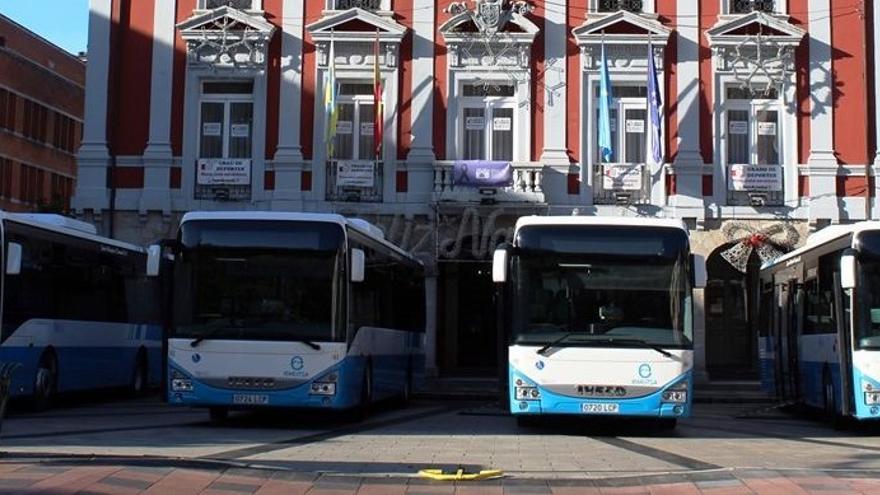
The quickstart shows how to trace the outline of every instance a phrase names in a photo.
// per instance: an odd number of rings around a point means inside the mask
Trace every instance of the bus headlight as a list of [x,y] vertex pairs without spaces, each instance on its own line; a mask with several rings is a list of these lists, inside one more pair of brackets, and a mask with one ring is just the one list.
[[515,396],[516,400],[537,400],[541,398],[540,391],[535,387],[521,387],[517,386],[519,387],[515,387]]
[[865,392],[865,403],[868,405],[880,405],[880,391],[874,391],[870,392]]
[[315,395],[323,395],[328,396],[335,395],[336,391],[336,383],[328,382],[321,382],[317,381],[311,383],[310,388],[310,394]]
[[682,381],[665,390],[662,394],[662,402],[675,403],[686,403],[688,398],[687,396],[688,392],[688,385],[687,381]]
[[172,370],[171,375],[171,387],[172,391],[177,392],[189,392],[193,391],[193,387],[192,380],[185,375],[175,370]]

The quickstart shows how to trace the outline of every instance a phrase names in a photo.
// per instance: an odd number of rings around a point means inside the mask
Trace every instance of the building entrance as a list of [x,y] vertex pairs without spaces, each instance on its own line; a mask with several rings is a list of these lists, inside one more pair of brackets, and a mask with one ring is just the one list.
[[497,372],[497,321],[494,297],[495,288],[491,278],[491,263],[480,261],[450,261],[439,263],[438,294],[438,363],[441,374],[464,376],[495,376]]

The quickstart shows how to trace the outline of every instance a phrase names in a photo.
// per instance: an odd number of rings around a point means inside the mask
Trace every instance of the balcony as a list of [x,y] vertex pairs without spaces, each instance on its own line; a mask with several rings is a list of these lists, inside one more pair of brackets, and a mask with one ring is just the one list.
[[383,202],[383,162],[356,160],[332,160],[327,162],[326,200],[333,202]]
[[651,204],[651,179],[650,174],[644,164],[603,164],[594,166],[594,204],[601,205],[615,204],[622,205]]
[[434,185],[433,198],[435,202],[464,202],[488,204],[501,203],[545,203],[545,198],[542,186],[544,164],[539,162],[511,162],[512,170],[512,185],[505,187],[484,187],[472,185],[462,185],[456,183],[454,171],[456,161],[436,161],[434,167]]
[[784,168],[780,165],[746,165],[734,164],[727,167],[727,204],[731,206],[746,206],[759,207],[784,205],[785,201],[784,182]]

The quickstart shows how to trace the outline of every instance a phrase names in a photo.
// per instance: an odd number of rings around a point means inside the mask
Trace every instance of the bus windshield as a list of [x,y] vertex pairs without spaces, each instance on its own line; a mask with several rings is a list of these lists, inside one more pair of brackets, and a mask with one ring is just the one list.
[[344,338],[339,319],[345,258],[342,254],[344,235],[341,226],[330,223],[275,221],[206,221],[186,223],[181,228],[181,249],[176,256],[173,337],[203,339],[338,341]]
[[560,346],[606,346],[690,348],[692,344],[692,330],[688,275],[684,256],[672,258],[594,255],[554,255],[546,253],[523,253],[513,258],[515,283],[513,337],[514,344],[541,345],[558,340]]
[[868,256],[861,256],[859,264],[862,280],[859,289],[861,296],[860,312],[862,316],[860,324],[856,325],[856,334],[855,343],[857,348],[866,349],[880,349],[880,257]]

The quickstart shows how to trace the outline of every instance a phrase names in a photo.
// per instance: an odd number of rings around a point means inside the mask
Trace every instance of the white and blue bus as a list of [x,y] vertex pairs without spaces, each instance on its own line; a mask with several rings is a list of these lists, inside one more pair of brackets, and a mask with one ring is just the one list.
[[160,289],[156,280],[145,276],[146,252],[143,248],[98,236],[93,225],[56,215],[10,213],[0,212],[0,265],[3,269],[0,279],[0,362],[20,364],[12,376],[11,395],[31,397],[34,407],[42,409],[59,393],[113,387],[128,387],[138,393],[151,384],[162,383],[162,334]]
[[[385,239],[381,230],[364,221],[331,214],[267,212],[190,212],[183,217],[177,239],[170,242],[173,256],[172,318],[168,344],[168,399],[171,404],[208,407],[213,420],[225,419],[230,409],[273,407],[344,409],[355,408],[366,410],[372,402],[395,396],[408,397],[415,380],[424,373],[424,271],[421,263]],[[151,262],[154,267],[160,251],[151,246]]]
[[691,256],[687,227],[680,221],[633,218],[551,217],[521,217],[516,224],[513,243],[496,250],[493,262],[493,280],[502,284],[507,318],[510,411],[521,424],[531,424],[539,415],[558,414],[637,416],[654,418],[667,427],[674,427],[678,418],[690,415],[692,396],[693,343],[692,288],[705,285],[705,264],[701,257]]
[[880,419],[880,222],[862,222],[850,225],[828,227],[811,235],[806,245],[762,267],[760,277],[759,325],[758,330],[762,385],[766,391],[784,400],[818,408],[833,418]]

